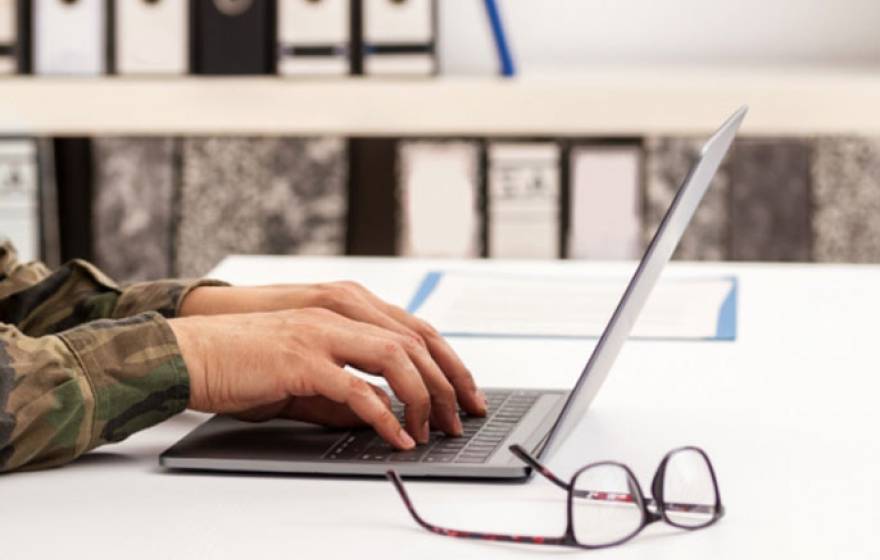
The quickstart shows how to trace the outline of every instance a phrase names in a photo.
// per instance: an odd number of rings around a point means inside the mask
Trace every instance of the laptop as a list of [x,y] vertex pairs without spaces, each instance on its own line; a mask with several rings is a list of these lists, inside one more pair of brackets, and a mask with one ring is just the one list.
[[[341,431],[301,422],[280,419],[259,423],[243,422],[227,416],[217,415],[192,431],[160,456],[160,464],[167,468],[209,471],[264,472],[321,475],[382,476],[392,467],[405,477],[514,480],[527,478],[531,472],[507,450],[515,442],[542,458],[547,458],[559,448],[587,410],[602,385],[649,295],[672,254],[730,146],[748,108],[743,106],[728,119],[704,145],[699,157],[682,183],[578,379],[571,391],[545,390],[526,390],[511,388],[484,389],[489,404],[487,417],[462,416],[464,435],[456,438],[432,432],[428,443],[408,451],[397,451],[369,429]],[[395,412],[402,418],[402,405],[394,402]]]

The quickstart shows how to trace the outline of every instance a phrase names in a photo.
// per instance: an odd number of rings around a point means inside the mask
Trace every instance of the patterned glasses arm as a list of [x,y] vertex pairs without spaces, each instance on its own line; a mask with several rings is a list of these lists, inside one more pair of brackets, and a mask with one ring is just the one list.
[[441,527],[430,523],[425,520],[417,513],[398,473],[392,469],[385,473],[394,485],[413,519],[421,526],[427,530],[440,535],[461,538],[485,540],[492,541],[555,545],[568,544],[568,540],[564,537],[535,536],[465,531]]
[[[556,476],[552,471],[530,455],[525,449],[518,445],[511,445],[508,450],[555,485],[567,491],[572,491],[569,483]],[[573,493],[574,497],[588,500],[609,502],[630,503],[635,500],[633,493],[618,493],[612,492],[576,489]],[[665,511],[680,512],[689,512],[713,514],[717,508],[713,505],[664,502]],[[644,498],[647,506],[656,506],[655,500],[651,498]]]

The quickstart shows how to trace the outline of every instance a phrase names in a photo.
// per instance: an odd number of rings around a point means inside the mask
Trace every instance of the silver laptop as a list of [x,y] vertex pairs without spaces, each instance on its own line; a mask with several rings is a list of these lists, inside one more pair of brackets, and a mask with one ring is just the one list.
[[[569,392],[549,390],[485,389],[489,406],[486,418],[463,416],[464,436],[452,437],[432,432],[429,442],[409,451],[397,451],[368,429],[341,431],[289,420],[274,420],[263,423],[248,423],[225,416],[214,416],[161,455],[160,464],[171,469],[337,475],[383,476],[391,466],[405,477],[516,479],[527,478],[531,472],[507,450],[509,445],[517,443],[544,459],[560,446],[584,414],[599,390],[664,267],[670,258],[727,151],[747,111],[744,106],[730,117],[708,141],[673,200],[573,389]],[[395,402],[396,411],[402,418],[402,407]]]

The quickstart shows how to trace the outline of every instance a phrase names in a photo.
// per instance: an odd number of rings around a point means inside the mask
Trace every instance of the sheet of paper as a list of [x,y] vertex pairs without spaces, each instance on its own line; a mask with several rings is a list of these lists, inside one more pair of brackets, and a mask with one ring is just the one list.
[[[619,277],[580,277],[516,275],[448,271],[428,273],[408,308],[432,324],[443,334],[449,336],[598,337],[603,331],[625,288],[628,278]],[[736,339],[736,279],[732,277],[712,277],[708,278],[663,278],[655,288],[633,329],[633,338],[696,339]]]

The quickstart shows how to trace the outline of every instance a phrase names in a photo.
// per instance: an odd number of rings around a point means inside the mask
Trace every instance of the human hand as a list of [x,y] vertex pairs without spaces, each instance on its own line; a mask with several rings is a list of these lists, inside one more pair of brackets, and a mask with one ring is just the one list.
[[[355,321],[319,307],[277,312],[228,315],[183,317],[169,320],[190,374],[190,407],[197,410],[234,414],[251,420],[279,416],[339,426],[367,423],[390,443],[401,449],[411,448],[414,440],[426,442],[430,423],[450,434],[461,434],[461,426],[455,404],[456,387],[473,385],[473,379],[448,379],[434,362],[424,344],[415,339],[374,325]],[[383,376],[404,405],[407,431],[403,430],[390,409],[388,397],[384,392],[344,369],[344,365],[351,365],[363,371]],[[485,413],[485,404],[471,413]]]
[[[252,287],[200,287],[189,293],[182,303],[180,311],[182,316],[263,312],[310,308],[323,308],[353,320],[382,328],[413,340],[427,349],[429,356],[425,366],[431,378],[436,378],[437,369],[453,387],[457,401],[466,412],[475,415],[484,415],[486,411],[485,396],[477,388],[470,373],[453,349],[430,324],[383,300],[359,284],[352,282],[334,282],[314,284],[298,284]],[[434,403],[434,409],[455,408],[441,393],[440,402]],[[444,385],[438,380],[433,385],[438,386]],[[443,426],[441,417],[436,425]]]

